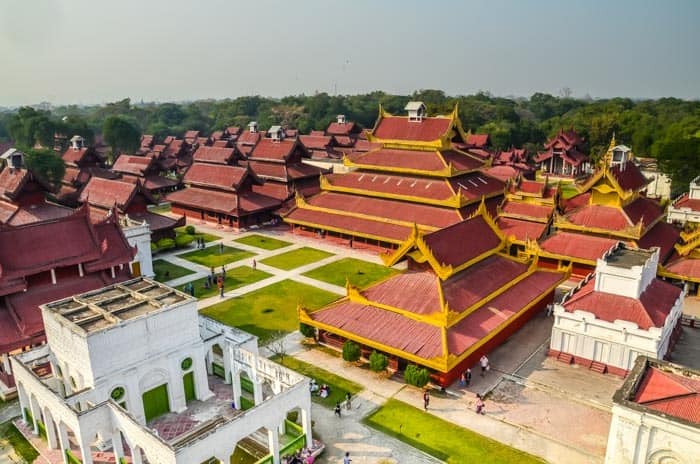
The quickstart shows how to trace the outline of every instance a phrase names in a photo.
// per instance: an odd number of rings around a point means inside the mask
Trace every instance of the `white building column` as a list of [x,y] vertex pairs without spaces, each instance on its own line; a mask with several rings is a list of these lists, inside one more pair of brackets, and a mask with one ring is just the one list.
[[44,414],[44,423],[46,430],[48,447],[51,449],[57,449],[59,446],[58,439],[56,431],[55,423],[50,413],[50,412]]
[[301,413],[302,429],[306,436],[306,447],[311,448],[313,441],[312,432],[311,409],[310,405],[301,408]]
[[70,444],[68,436],[67,427],[63,422],[58,422],[58,430],[59,446],[61,450],[63,458],[64,464],[68,464],[68,459],[66,455],[66,451],[70,449]]
[[36,400],[30,396],[29,401],[29,407],[32,418],[32,423],[30,424],[33,430],[34,435],[38,435],[39,433],[37,421],[41,416],[41,412],[38,405],[36,404]]
[[280,464],[280,459],[279,454],[280,450],[279,443],[279,436],[277,431],[277,427],[273,426],[266,427],[268,431],[268,447],[273,459],[273,464]]
[[254,401],[255,405],[260,405],[263,401],[263,392],[262,383],[257,380],[257,377],[253,377],[252,381],[253,385],[254,393]]
[[116,459],[116,463],[119,464],[121,458],[125,457],[122,440],[120,431],[118,430],[112,434],[111,443],[112,441],[112,449]]
[[240,373],[237,369],[232,372],[232,384],[234,403],[237,409],[243,409],[241,403],[242,391],[240,377]]
[[141,448],[137,446],[135,446],[131,449],[132,455],[132,463],[135,464],[143,464],[143,462]]
[[83,436],[78,434],[77,433],[75,437],[79,439],[79,443],[81,455],[82,464],[93,464],[92,455],[91,445],[90,441]]

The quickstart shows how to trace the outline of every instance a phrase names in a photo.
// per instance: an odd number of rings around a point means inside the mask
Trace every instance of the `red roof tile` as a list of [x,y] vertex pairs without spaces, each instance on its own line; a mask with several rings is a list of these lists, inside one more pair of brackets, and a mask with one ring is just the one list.
[[254,145],[259,142],[261,138],[261,132],[255,132],[245,131],[240,135],[236,141],[237,145]]
[[651,223],[652,223],[664,215],[664,210],[660,204],[656,201],[645,197],[640,197],[623,208],[625,212],[634,225],[642,221],[645,227]]
[[583,144],[584,140],[575,130],[571,129],[566,131],[562,130],[553,137],[548,140],[545,144],[545,148],[551,148],[556,146],[567,149],[570,149],[575,146],[580,146]]
[[71,147],[64,152],[62,156],[64,162],[75,165],[79,164],[83,159],[86,154],[90,151],[90,148],[86,147],[79,149],[74,149]]
[[445,227],[460,222],[462,218],[456,209],[411,203],[407,202],[332,192],[324,192],[307,200],[310,205],[323,208],[332,209],[344,213],[356,213],[375,217],[379,220],[384,218],[434,227]]
[[472,134],[467,134],[466,143],[471,146],[480,148],[487,147],[490,143],[490,138],[489,134]]
[[431,117],[425,118],[421,121],[409,121],[408,117],[386,116],[381,118],[373,133],[376,138],[387,140],[422,141],[433,141],[439,139],[450,130],[452,123],[452,119]]
[[554,206],[550,206],[540,205],[517,201],[507,200],[502,207],[502,214],[506,216],[511,216],[522,217],[545,220],[553,213]]
[[484,170],[487,174],[500,180],[505,182],[506,181],[514,178],[522,172],[515,167],[511,166],[501,165],[490,167]]
[[587,227],[592,227],[614,231],[619,231],[633,226],[623,209],[616,207],[605,206],[593,204],[589,204],[575,210],[566,214],[566,218],[574,224]]
[[316,225],[320,228],[330,230],[343,231],[343,233],[354,233],[360,236],[378,237],[392,243],[403,243],[410,235],[412,231],[411,227],[388,223],[383,220],[375,220],[363,218],[350,217],[346,215],[320,211],[316,211],[299,208],[294,208],[285,218],[286,221],[291,223],[305,225]]
[[347,299],[321,310],[310,313],[311,318],[318,322],[332,326],[342,330],[425,359],[433,358],[442,355],[441,331],[438,327],[417,321],[393,312],[352,302]]
[[121,154],[117,159],[111,168],[114,171],[132,174],[139,176],[143,176],[145,172],[151,168],[155,159],[153,156],[141,156],[125,155]]
[[447,337],[448,349],[450,354],[459,355],[473,346],[479,341],[503,325],[509,323],[516,314],[526,306],[542,296],[544,292],[563,280],[564,274],[555,272],[535,271],[535,272],[478,308],[448,330]]
[[674,249],[674,246],[678,241],[680,235],[678,230],[672,225],[662,221],[660,221],[638,240],[638,244],[640,248],[647,249],[656,246],[660,248],[660,255],[659,260],[661,264],[666,260]]
[[282,180],[286,182],[287,178],[287,166],[282,163],[274,163],[250,160],[247,164],[254,173],[262,178],[273,178]]
[[549,253],[562,256],[587,260],[594,261],[603,256],[610,248],[618,243],[618,240],[582,234],[558,231],[540,243],[540,248]]
[[372,302],[409,311],[416,314],[431,314],[441,311],[441,306],[438,287],[440,281],[430,269],[404,272],[373,286],[362,292],[363,296]]
[[663,328],[666,320],[682,291],[679,287],[655,278],[644,291],[638,299],[603,292],[595,290],[595,278],[591,278],[585,285],[573,294],[563,305],[567,312],[573,312],[577,310],[586,311],[594,314],[599,319],[609,322],[620,320],[636,323],[642,331],[653,327]]
[[194,153],[193,158],[195,162],[204,162],[220,164],[229,164],[233,159],[236,151],[232,148],[226,148],[210,146],[200,146]]
[[185,189],[173,192],[167,195],[166,199],[175,205],[181,205],[192,208],[228,214],[235,214],[237,205],[237,196],[235,192],[227,192],[217,191],[193,187],[190,187]]
[[584,193],[578,194],[568,199],[563,199],[563,208],[565,213],[568,213],[576,209],[588,204],[591,196],[591,192],[589,191]]
[[317,177],[323,172],[327,172],[324,169],[311,165],[300,162],[298,163],[294,163],[288,164],[287,169],[287,174],[290,180],[294,180]]
[[496,222],[497,225],[506,237],[514,236],[516,241],[524,242],[527,240],[538,240],[544,233],[547,228],[547,223],[529,221],[504,217],[499,217]]
[[309,149],[325,150],[331,146],[333,140],[331,136],[317,135],[303,135],[299,137],[301,144]]
[[423,198],[433,200],[449,200],[455,193],[444,180],[410,176],[394,175],[366,172],[355,171],[341,174],[330,174],[325,177],[331,187],[359,189],[369,193],[388,194]]
[[[495,251],[501,244],[501,240],[496,233],[481,215],[479,215],[429,234],[422,237],[425,243],[439,263],[456,267],[465,263],[490,250]],[[466,241],[465,237],[470,237]]]
[[265,138],[260,140],[248,157],[253,158],[276,160],[284,160],[290,157],[297,145],[297,141],[288,139],[277,141],[271,139]]
[[626,162],[623,170],[619,164],[609,169],[610,171],[615,178],[622,189],[626,191],[638,191],[645,187],[650,182],[642,174],[638,166],[631,162]]
[[691,422],[695,424],[700,424],[700,379],[683,376],[671,372],[667,372],[651,366],[646,372],[636,391],[634,401],[656,411]]
[[282,201],[289,199],[294,194],[290,187],[286,182],[276,182],[271,180],[267,180],[261,185],[257,185],[253,186],[253,191],[260,194]]
[[691,199],[687,192],[673,202],[673,206],[676,208],[687,208],[693,211],[700,211],[700,199]]
[[459,171],[470,171],[482,168],[484,165],[482,161],[476,158],[454,150],[447,150],[442,152],[443,159],[448,163],[452,164],[453,167]]
[[0,195],[1,195],[9,199],[14,199],[21,191],[24,186],[32,177],[30,172],[25,169],[16,169],[7,167],[0,172]]
[[137,185],[119,180],[106,179],[93,176],[81,192],[79,199],[80,202],[88,202],[92,205],[107,209],[111,208],[116,205],[122,210],[126,207],[137,192]]
[[199,138],[200,131],[196,130],[190,130],[185,132],[184,139],[190,143],[192,143],[197,140],[198,136]]
[[478,200],[485,196],[491,196],[495,194],[502,194],[506,185],[498,179],[482,172],[477,171],[449,178],[448,180],[454,191],[468,200]]
[[667,271],[678,275],[696,279],[700,279],[700,259],[694,259],[690,257],[680,257],[674,252],[669,259],[667,264],[664,266]]
[[7,223],[18,210],[20,206],[12,203],[0,200],[0,224]]
[[32,205],[19,208],[14,216],[7,223],[14,226],[55,219],[68,216],[73,214],[73,209],[50,203],[40,203],[38,204]]
[[359,132],[359,127],[353,122],[340,123],[336,122],[331,122],[327,128],[326,133],[330,135],[347,135],[355,132]]
[[209,187],[213,187],[224,190],[234,191],[239,188],[242,182],[248,174],[248,170],[242,167],[217,165],[204,163],[194,163],[188,170],[183,179],[184,183],[195,185]]
[[410,169],[424,171],[440,171],[445,169],[446,165],[443,159],[437,151],[419,151],[382,148],[351,156],[351,161],[357,164],[370,166],[374,169],[391,168]]

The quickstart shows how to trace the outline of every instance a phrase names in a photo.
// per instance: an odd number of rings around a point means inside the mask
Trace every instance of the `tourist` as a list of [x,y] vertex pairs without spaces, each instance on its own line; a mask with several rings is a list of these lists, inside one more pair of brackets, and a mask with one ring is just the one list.
[[224,252],[224,246],[223,242],[220,242],[219,245],[219,252],[220,254]]
[[252,267],[255,271],[256,267],[256,261],[254,258],[252,261]]
[[351,410],[351,395],[348,391],[346,394],[346,408],[347,410]]
[[319,392],[319,396],[322,398],[326,398],[329,396],[330,390],[329,386],[326,384],[324,384],[320,387]]
[[546,316],[550,318],[553,312],[553,306],[551,303],[547,305],[546,310]]
[[485,404],[480,394],[477,393],[476,412],[476,413],[481,415],[485,415]]
[[316,379],[311,379],[309,387],[310,388],[310,392],[313,393],[317,392],[319,389],[319,387],[315,380]]
[[226,277],[226,272],[225,265],[222,265],[221,269],[221,273],[224,280]]
[[350,453],[348,452],[346,452],[345,455],[343,462],[343,464],[350,464],[352,460],[350,458]]
[[219,278],[217,284],[219,291],[221,299],[222,298],[224,297],[224,284],[223,279]]
[[423,395],[424,410],[427,411],[428,409],[430,398],[429,390],[427,389],[425,389]]
[[471,382],[472,376],[472,372],[470,368],[467,368],[467,369],[464,374],[465,378],[465,382],[466,386],[469,386]]
[[490,370],[490,367],[489,360],[485,354],[480,358],[481,376],[484,377],[486,372],[486,371]]
[[341,418],[341,406],[339,402],[336,402],[336,404],[334,410],[334,414],[339,418]]

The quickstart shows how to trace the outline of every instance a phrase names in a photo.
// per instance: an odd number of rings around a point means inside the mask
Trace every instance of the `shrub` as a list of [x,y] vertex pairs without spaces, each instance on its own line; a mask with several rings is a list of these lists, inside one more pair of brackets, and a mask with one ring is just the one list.
[[416,386],[420,388],[424,387],[428,383],[430,379],[430,375],[429,371],[425,368],[410,364],[405,368],[404,376],[406,383]]
[[159,240],[156,245],[161,250],[166,250],[170,249],[175,248],[176,245],[174,240],[169,238],[164,238],[160,240]]
[[151,252],[154,253],[158,252],[159,251],[157,245],[153,242],[150,243]]
[[190,235],[195,235],[196,231],[194,226],[192,225],[187,225],[185,228],[185,232]]
[[371,370],[375,372],[382,372],[387,368],[388,364],[388,360],[387,356],[383,354],[376,351],[374,351],[370,354],[369,361],[369,365]]
[[301,334],[308,338],[315,337],[316,331],[315,333],[315,328],[309,325],[302,323],[300,323],[300,330]]
[[194,236],[187,234],[181,234],[176,236],[175,241],[175,245],[179,248],[187,246],[194,241]]
[[345,361],[352,362],[358,361],[361,355],[360,346],[352,341],[348,340],[343,344],[342,353],[342,357]]

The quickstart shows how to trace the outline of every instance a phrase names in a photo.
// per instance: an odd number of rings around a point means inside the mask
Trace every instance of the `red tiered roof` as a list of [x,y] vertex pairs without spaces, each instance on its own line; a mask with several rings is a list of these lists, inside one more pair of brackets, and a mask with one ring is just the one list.
[[624,168],[620,165],[616,165],[610,168],[610,172],[616,180],[619,186],[625,191],[638,191],[645,187],[650,181],[645,178],[637,165],[631,162],[624,163]]
[[645,373],[638,387],[633,401],[650,409],[700,425],[700,379],[696,377],[684,376],[675,373],[664,371],[655,367],[649,367]]
[[333,140],[331,136],[319,135],[303,135],[299,137],[301,144],[308,149],[317,150],[324,150],[328,149],[331,145]]
[[230,163],[233,159],[235,155],[235,150],[232,148],[209,146],[201,146],[194,152],[193,159],[196,162],[205,162],[225,165]]
[[464,220],[456,209],[378,198],[332,192],[323,192],[307,200],[310,206],[329,209],[351,214],[360,214],[375,217],[379,219],[383,218],[410,223],[436,227],[445,227]]
[[540,243],[540,248],[546,252],[564,257],[571,257],[595,262],[597,259],[602,257],[610,248],[618,243],[619,240],[581,234],[558,231]]
[[668,261],[668,263],[664,266],[667,271],[674,274],[695,279],[700,279],[700,259],[695,259],[688,257],[680,256],[674,251]]
[[452,119],[448,118],[424,118],[420,121],[409,121],[408,117],[387,116],[383,116],[380,120],[373,132],[374,137],[387,140],[426,141],[432,141],[440,139],[450,128],[452,124]]
[[482,215],[480,215],[431,233],[423,237],[423,240],[439,264],[459,266],[489,251],[494,250],[500,246],[501,240]]
[[554,206],[538,205],[537,204],[506,200],[502,207],[502,214],[507,215],[512,215],[536,219],[545,220],[553,213]]
[[332,187],[356,189],[366,191],[370,194],[374,193],[385,194],[390,194],[423,198],[433,200],[448,200],[456,193],[450,188],[449,184],[441,179],[433,179],[421,177],[405,176],[393,174],[386,174],[354,171],[340,174],[329,174],[325,178]]
[[327,128],[325,132],[329,135],[337,135],[341,136],[344,135],[348,135],[355,132],[359,132],[359,128],[357,126],[354,122],[344,122],[346,123],[331,122]]
[[112,166],[113,171],[137,175],[138,176],[143,176],[151,167],[155,159],[153,156],[141,156],[125,155],[121,154]]
[[476,170],[484,166],[481,161],[468,155],[453,151],[446,151],[441,153],[437,151],[423,151],[381,148],[374,150],[356,154],[351,157],[351,161],[356,164],[370,166],[374,169],[382,170],[382,168],[407,169],[422,171],[442,171],[447,167],[447,163],[451,163],[457,170],[462,171]]
[[673,206],[676,208],[688,208],[693,211],[700,211],[700,199],[691,199],[688,192],[687,192],[673,202]]
[[599,291],[595,291],[595,277],[574,293],[572,297],[565,301],[563,305],[567,312],[573,312],[577,310],[586,311],[594,314],[599,319],[609,322],[620,320],[636,323],[643,330],[647,330],[652,327],[662,328],[666,320],[682,291],[680,288],[656,278],[651,282],[638,299]]
[[234,166],[224,166],[202,163],[195,163],[190,168],[185,175],[183,181],[187,183],[200,186],[211,187],[224,190],[235,191],[249,174],[248,168]]
[[660,248],[660,254],[659,259],[660,263],[664,263],[674,249],[674,245],[678,242],[680,235],[679,231],[672,225],[662,221],[660,221],[638,240],[638,245],[640,248],[647,249],[656,246]]
[[580,226],[597,228],[618,231],[623,230],[634,225],[625,214],[624,211],[616,207],[612,207],[593,204],[588,204],[571,212],[566,214],[566,218],[572,223]]
[[140,192],[140,187],[138,183],[127,182],[120,180],[107,179],[96,177],[92,177],[81,193],[79,199],[81,203],[87,202],[91,205],[105,209],[109,209],[116,206],[123,211],[129,204],[135,195]]
[[467,134],[466,143],[467,145],[478,148],[482,148],[487,147],[490,143],[490,138],[489,134],[472,134]]
[[25,185],[32,177],[31,173],[26,169],[16,169],[7,167],[0,172],[0,195],[1,195],[8,199],[14,199],[21,191]]
[[631,203],[623,208],[625,212],[633,224],[636,224],[642,220],[644,227],[654,222],[662,216],[664,215],[664,209],[659,203],[654,200],[644,197],[639,197]]
[[499,229],[503,232],[505,236],[514,236],[517,241],[523,242],[527,240],[538,240],[544,233],[547,228],[548,224],[543,222],[535,222],[505,217],[499,217],[496,222]]
[[279,201],[273,198],[253,192],[240,193],[236,192],[226,192],[193,187],[191,187],[171,193],[167,196],[167,200],[173,203],[207,211],[211,211],[231,215],[237,215],[239,212],[248,214],[275,208],[279,206]]
[[297,141],[288,139],[277,141],[268,138],[264,138],[255,146],[249,156],[250,158],[254,158],[270,160],[276,160],[280,161],[285,160],[290,157],[297,146]]
[[63,153],[62,158],[65,162],[69,164],[78,165],[82,161],[85,156],[91,150],[87,146],[80,149],[75,149],[70,147]]

